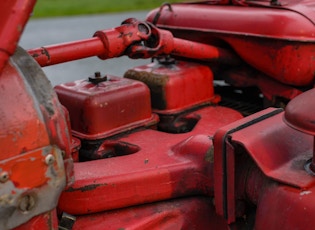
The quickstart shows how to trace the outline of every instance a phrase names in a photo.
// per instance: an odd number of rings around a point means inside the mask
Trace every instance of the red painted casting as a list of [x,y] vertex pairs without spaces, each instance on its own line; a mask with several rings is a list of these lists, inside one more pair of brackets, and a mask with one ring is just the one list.
[[[3,0],[0,6],[0,229],[48,229],[216,229],[297,230],[312,229],[315,224],[315,178],[314,115],[315,32],[314,2],[310,0],[259,0],[226,0],[173,4],[165,4],[149,13],[145,22],[129,18],[116,28],[96,32],[90,39],[32,49],[27,52],[16,45],[36,1],[29,0]],[[83,80],[62,84],[52,88],[40,67],[95,56],[105,60],[123,55],[133,58],[154,58],[156,62],[128,70],[122,78],[95,72],[94,76]],[[270,104],[281,108],[267,108]]]

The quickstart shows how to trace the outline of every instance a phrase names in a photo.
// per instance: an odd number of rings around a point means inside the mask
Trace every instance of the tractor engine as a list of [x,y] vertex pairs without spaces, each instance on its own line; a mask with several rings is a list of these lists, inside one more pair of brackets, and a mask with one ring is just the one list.
[[[0,89],[1,93],[0,128],[0,229],[60,229],[64,230],[89,229],[199,229],[257,229],[310,229],[314,224],[315,200],[315,160],[314,156],[315,114],[313,107],[315,62],[315,19],[313,15],[315,4],[310,1],[225,0],[172,4],[165,4],[149,13],[145,21],[129,18],[116,28],[98,31],[89,39],[25,50],[16,45],[21,32],[14,29],[7,38],[8,24],[16,29],[24,26],[36,1],[17,0],[0,4],[12,10],[0,17]],[[84,79],[68,82],[52,87],[40,67],[96,56],[104,60],[124,55],[134,59],[151,59],[148,64],[127,69],[122,77],[96,71]]]

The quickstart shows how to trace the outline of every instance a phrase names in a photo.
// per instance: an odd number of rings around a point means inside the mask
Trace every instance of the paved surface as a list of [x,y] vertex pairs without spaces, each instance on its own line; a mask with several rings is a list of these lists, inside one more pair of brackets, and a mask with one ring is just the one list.
[[[26,49],[28,49],[53,44],[83,39],[92,37],[95,31],[107,29],[119,26],[121,22],[130,17],[136,18],[140,20],[144,20],[147,12],[142,11],[140,12],[131,12],[125,13],[87,16],[75,17],[30,20],[25,29],[19,45]],[[115,58],[110,60],[101,60],[96,57],[94,57],[71,62],[42,68],[53,85],[54,85],[79,79],[85,79],[96,71],[100,71],[104,74],[109,74],[118,76],[122,76],[126,70],[134,66],[135,66],[150,62],[150,60],[133,60],[126,57]]]

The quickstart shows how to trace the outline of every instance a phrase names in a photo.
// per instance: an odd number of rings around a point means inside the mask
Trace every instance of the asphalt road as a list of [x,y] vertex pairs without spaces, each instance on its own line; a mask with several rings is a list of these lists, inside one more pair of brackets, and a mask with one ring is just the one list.
[[[92,37],[95,31],[109,29],[118,26],[126,19],[132,17],[143,21],[148,12],[140,11],[142,12],[133,12],[114,14],[98,15],[74,17],[30,20],[25,29],[19,44],[25,49],[35,48],[47,45],[83,39]],[[103,61],[96,57],[94,57],[56,65],[42,68],[51,82],[54,85],[79,79],[85,79],[94,74],[94,72],[99,71],[103,74],[122,76],[126,70],[134,66],[145,64],[150,62],[150,60],[133,60],[126,57],[121,57]]]

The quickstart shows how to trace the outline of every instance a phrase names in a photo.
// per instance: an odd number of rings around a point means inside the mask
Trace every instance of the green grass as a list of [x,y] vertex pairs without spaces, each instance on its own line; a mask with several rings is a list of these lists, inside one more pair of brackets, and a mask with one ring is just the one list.
[[[37,0],[36,6],[35,6],[33,14],[33,18],[45,17],[68,16],[76,15],[93,14],[105,13],[118,12],[153,9],[159,6],[166,1],[164,0]],[[166,2],[172,3],[182,1],[184,0],[170,0]]]

